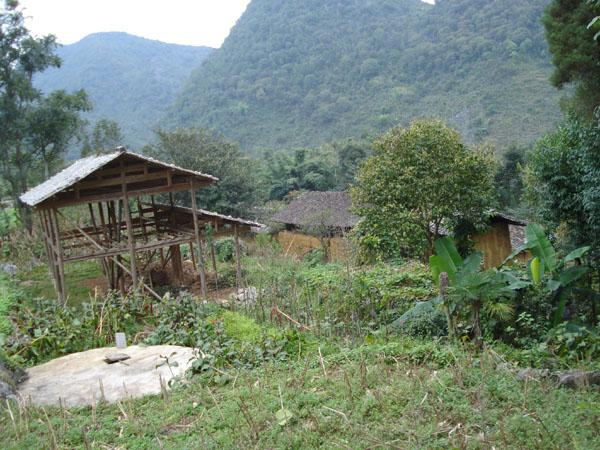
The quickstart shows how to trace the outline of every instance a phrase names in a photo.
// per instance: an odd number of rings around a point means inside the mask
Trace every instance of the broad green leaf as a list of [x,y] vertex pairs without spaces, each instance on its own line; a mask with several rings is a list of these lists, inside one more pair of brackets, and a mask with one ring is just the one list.
[[448,237],[444,237],[436,240],[435,245],[437,256],[434,260],[439,271],[438,273],[447,272],[450,283],[454,284],[456,280],[456,276],[458,269],[462,264],[462,260],[452,240]]
[[567,286],[572,283],[576,281],[588,272],[588,267],[584,266],[572,266],[560,274],[559,279],[560,283],[564,286]]
[[552,279],[548,281],[546,285],[546,291],[549,292],[553,292],[559,289],[562,285],[558,280],[557,280]]
[[429,257],[429,264],[433,279],[434,283],[438,286],[439,286],[439,276],[442,271],[441,268],[441,264],[440,259],[438,256],[434,255]]
[[600,23],[600,16],[596,16],[595,18],[591,20],[592,21],[588,24],[587,28],[590,29],[596,25],[596,23]]
[[483,259],[483,253],[479,252],[474,252],[465,259],[460,269],[461,273],[470,273],[477,272],[481,266]]
[[544,262],[546,268],[549,272],[553,272],[556,268],[557,264],[556,252],[551,243],[545,234],[541,226],[537,224],[528,224],[525,229],[525,233],[527,244],[534,257],[537,257]]
[[553,327],[561,323],[564,312],[568,298],[568,291],[563,291],[560,295],[558,304],[553,316],[552,323],[553,321]]
[[564,262],[566,263],[580,258],[584,256],[591,248],[590,246],[584,246],[586,247],[581,247],[572,251],[564,258]]
[[436,240],[435,243],[436,254],[442,258],[444,262],[454,268],[454,272],[464,263],[452,239],[448,236],[444,236]]
[[523,244],[517,248],[503,261],[501,265],[505,265],[507,263],[511,261],[515,258],[521,253],[525,251],[529,250],[529,246],[527,244]]
[[538,285],[540,284],[542,279],[543,273],[543,266],[539,257],[536,257],[531,260],[529,268],[530,268],[530,274],[533,284]]

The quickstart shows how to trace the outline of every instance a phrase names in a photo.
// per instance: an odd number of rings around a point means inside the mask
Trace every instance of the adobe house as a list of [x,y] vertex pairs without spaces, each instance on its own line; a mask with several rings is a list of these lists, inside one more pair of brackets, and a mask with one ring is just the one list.
[[[322,239],[315,237],[324,235],[330,238],[330,260],[336,260],[344,256],[343,236],[359,222],[360,218],[350,212],[351,198],[347,192],[307,192],[299,197],[273,216],[272,221],[283,224],[286,230],[277,234],[277,239],[283,247],[284,252],[293,254],[299,257],[304,257],[310,250],[323,247]],[[484,253],[484,264],[485,268],[497,267],[517,248],[524,242],[524,227],[527,223],[498,212],[493,212],[490,216],[490,228],[483,233],[472,237],[476,249]]]
[[350,212],[351,200],[348,192],[318,192],[314,191],[303,194],[273,216],[271,220],[285,226],[285,230],[278,233],[276,238],[286,254],[292,254],[298,257],[303,257],[314,249],[326,248],[328,260],[333,261],[343,259],[346,249],[343,236],[357,224],[360,218]]
[[[113,153],[91,156],[81,159],[21,196],[20,200],[37,212],[45,244],[49,267],[59,299],[64,303],[67,297],[64,266],[68,263],[87,260],[99,260],[109,288],[126,290],[126,280],[134,290],[139,287],[157,298],[161,298],[153,289],[149,268],[154,262],[165,268],[168,264],[176,280],[183,281],[181,246],[188,245],[200,283],[202,296],[207,297],[206,266],[202,244],[207,241],[206,228],[210,225],[213,238],[228,235],[235,236],[237,263],[237,284],[241,285],[241,270],[239,254],[239,235],[262,224],[198,209],[196,193],[200,189],[219,180],[214,176],[178,167],[119,147]],[[191,208],[177,207],[173,201],[173,192],[189,191]],[[87,210],[88,218],[86,227],[72,219],[73,214],[63,213],[67,208],[79,208],[80,214]],[[169,194],[169,203],[158,203],[154,197],[159,194]],[[212,251],[214,270],[216,265]]]

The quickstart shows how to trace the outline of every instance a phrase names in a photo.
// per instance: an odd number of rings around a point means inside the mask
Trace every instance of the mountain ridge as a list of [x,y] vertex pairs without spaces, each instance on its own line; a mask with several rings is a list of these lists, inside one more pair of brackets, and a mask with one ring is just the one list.
[[164,123],[171,126],[202,126],[216,129],[249,150],[318,145],[332,140],[381,132],[398,123],[405,124],[417,117],[439,117],[458,129],[469,143],[489,141],[503,148],[514,142],[521,144],[533,141],[560,120],[559,94],[547,80],[551,71],[550,59],[539,19],[549,0],[522,2],[515,0],[439,0],[434,6],[417,0],[305,0],[302,4],[289,0],[253,0],[220,49],[215,50],[200,67],[194,70],[171,107]]
[[151,139],[153,129],[165,113],[182,84],[194,68],[198,67],[213,49],[208,47],[201,47],[170,44],[133,35],[123,32],[101,32],[88,35],[76,43],[60,46],[56,53],[63,60],[60,68],[50,69],[36,76],[34,84],[44,92],[61,89],[71,92],[82,88],[86,90],[95,108],[84,116],[92,122],[104,118],[118,122],[122,129],[127,145],[134,147],[141,146]]

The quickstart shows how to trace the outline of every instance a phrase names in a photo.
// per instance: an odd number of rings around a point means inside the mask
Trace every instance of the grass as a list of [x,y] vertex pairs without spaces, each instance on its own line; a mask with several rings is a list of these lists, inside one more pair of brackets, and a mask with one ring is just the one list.
[[[101,269],[98,263],[94,261],[82,261],[65,265],[65,278],[70,305],[76,305],[89,300],[90,295],[94,295],[88,282],[103,276]],[[46,264],[41,264],[28,271],[19,274],[20,283],[20,287],[24,292],[26,298],[56,298],[56,294],[53,281]]]
[[588,390],[574,391],[557,388],[549,382],[519,382],[512,374],[494,369],[495,355],[490,352],[477,355],[441,343],[406,340],[342,350],[321,360],[317,354],[302,360],[238,373],[234,382],[223,386],[203,385],[199,378],[178,386],[167,396],[156,396],[64,411],[58,408],[37,408],[30,406],[20,411],[13,405],[14,422],[6,410],[1,416],[0,447],[8,449],[48,448],[436,448],[560,448],[599,449],[600,392]]

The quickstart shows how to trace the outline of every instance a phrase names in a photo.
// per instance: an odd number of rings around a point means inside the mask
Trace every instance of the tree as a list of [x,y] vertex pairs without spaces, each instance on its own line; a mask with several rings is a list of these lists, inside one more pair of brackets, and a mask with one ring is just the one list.
[[542,20],[546,30],[546,36],[555,67],[551,80],[554,85],[560,88],[571,83],[576,84],[576,92],[573,99],[573,108],[582,117],[590,118],[594,110],[600,103],[600,48],[600,41],[594,40],[595,31],[589,25],[600,12],[600,4],[594,1],[582,0],[553,0],[546,10]]
[[56,91],[47,96],[39,99],[37,107],[33,108],[27,119],[31,149],[41,160],[44,178],[49,177],[52,164],[60,163],[60,156],[66,152],[69,143],[73,137],[79,133],[84,123],[80,116],[79,112],[91,110],[91,106],[85,91],[81,90],[73,94],[68,94],[63,91]]
[[523,190],[523,181],[521,171],[525,164],[525,156],[526,150],[521,147],[512,145],[503,156],[502,164],[495,177],[495,184],[497,188],[499,205],[503,209],[514,210],[519,206]]
[[124,138],[119,124],[115,121],[106,119],[102,119],[97,121],[92,131],[91,136],[87,135],[85,137],[81,152],[81,156],[87,156],[92,154],[114,150],[117,147],[123,144]]
[[[144,148],[145,152],[159,159],[168,161],[184,168],[199,171],[216,176],[220,180],[201,190],[198,200],[198,206],[207,209],[226,214],[230,214],[239,216],[252,215],[252,208],[263,201],[263,189],[259,178],[260,168],[259,163],[243,155],[238,145],[228,141],[223,137],[210,131],[202,129],[179,129],[175,131],[156,130],[157,143]],[[189,201],[187,195],[182,195],[180,200],[185,203]]]
[[588,124],[572,116],[554,132],[546,136],[538,142],[534,150],[528,155],[525,178],[526,189],[525,193],[530,209],[536,212],[541,221],[549,226],[562,240],[567,247],[575,247],[589,244],[594,248],[596,253],[600,253],[600,111],[598,111],[595,122]]
[[333,189],[335,185],[335,176],[334,172],[335,158],[325,147],[320,149],[298,149],[291,151],[281,151],[277,153],[267,152],[264,156],[266,168],[266,175],[269,185],[269,199],[274,200],[281,200],[291,192],[304,190],[313,191],[323,191]]
[[342,144],[334,144],[334,148],[336,151],[338,162],[337,184],[337,188],[344,191],[353,182],[359,166],[368,156],[370,152],[370,146],[363,142],[350,140]]
[[444,226],[448,227],[458,221],[468,221],[475,224],[483,222],[485,213],[492,201],[494,162],[491,155],[482,150],[466,148],[458,133],[437,120],[420,120],[412,123],[409,128],[395,128],[375,141],[372,156],[360,167],[356,184],[351,192],[356,213],[363,217],[358,230],[362,244],[378,247],[378,253],[388,257],[402,253],[423,256],[423,251],[429,254],[433,253],[434,241]]
[[16,207],[20,220],[29,231],[32,227],[31,211],[19,202],[18,198],[29,187],[29,183],[38,179],[40,167],[48,168],[58,158],[75,131],[78,112],[88,107],[85,95],[81,92],[71,95],[58,92],[45,97],[32,84],[33,75],[42,71],[49,67],[58,67],[61,61],[53,52],[56,46],[55,37],[50,35],[40,38],[33,38],[24,25],[24,17],[17,0],[9,0],[0,14],[0,124],[0,170]]

